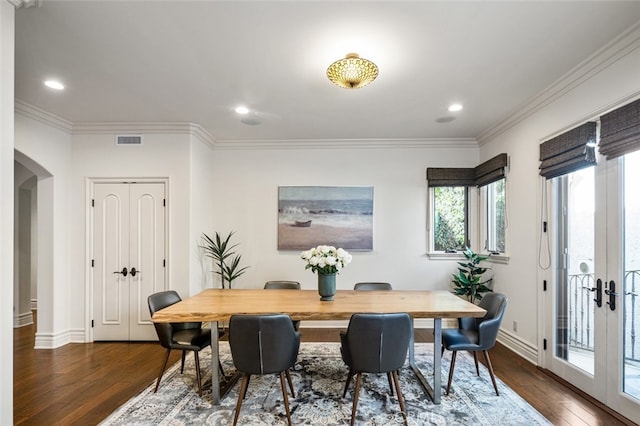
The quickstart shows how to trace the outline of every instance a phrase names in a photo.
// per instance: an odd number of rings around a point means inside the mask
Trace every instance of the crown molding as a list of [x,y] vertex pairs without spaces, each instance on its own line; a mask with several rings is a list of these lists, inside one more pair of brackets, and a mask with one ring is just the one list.
[[477,139],[481,147],[501,134],[509,130],[591,78],[640,47],[640,22],[638,22],[583,61],[547,88],[531,99],[514,113],[504,120],[499,122],[480,134]]
[[478,148],[477,140],[473,138],[429,138],[417,139],[405,138],[403,139],[316,139],[276,140],[220,140],[216,141],[215,149],[220,150],[276,150],[285,149],[289,150],[298,149],[397,149],[436,148]]
[[37,121],[67,133],[71,133],[74,125],[69,121],[18,99],[14,99],[14,109],[16,114],[19,114]]
[[26,8],[35,7],[39,8],[42,4],[42,0],[9,0],[7,1],[15,7],[15,8],[19,8],[21,7]]
[[162,123],[148,122],[107,122],[105,123],[77,123],[72,125],[72,134],[76,135],[85,134],[120,134],[124,133],[159,134],[188,134],[193,136],[213,149],[216,143],[212,136],[201,126],[195,123],[173,122]]

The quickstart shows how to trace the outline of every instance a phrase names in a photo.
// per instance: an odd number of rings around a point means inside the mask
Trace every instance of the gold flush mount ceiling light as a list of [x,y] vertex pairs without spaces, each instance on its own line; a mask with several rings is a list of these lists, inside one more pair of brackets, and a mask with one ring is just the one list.
[[372,62],[364,58],[360,58],[358,54],[354,53],[348,53],[346,57],[335,62],[330,65],[327,70],[327,76],[332,83],[344,88],[355,89],[365,86],[375,80],[378,75],[378,67]]

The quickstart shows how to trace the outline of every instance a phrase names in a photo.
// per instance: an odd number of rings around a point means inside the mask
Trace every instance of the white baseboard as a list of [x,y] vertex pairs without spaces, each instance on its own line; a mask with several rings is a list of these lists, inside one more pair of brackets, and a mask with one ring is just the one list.
[[31,311],[28,312],[16,315],[13,318],[13,328],[18,328],[33,324],[33,315]]
[[36,333],[35,340],[35,349],[54,349],[65,345],[72,342],[70,330],[66,330],[61,332],[55,333]]
[[30,304],[31,302],[31,310],[37,310],[37,299],[31,299]]
[[497,340],[503,345],[533,364],[538,366],[538,348],[530,343],[525,341],[519,337],[503,329],[500,329]]
[[84,328],[79,328],[77,329],[71,329],[70,331],[70,335],[71,343],[89,343],[86,339],[86,332]]

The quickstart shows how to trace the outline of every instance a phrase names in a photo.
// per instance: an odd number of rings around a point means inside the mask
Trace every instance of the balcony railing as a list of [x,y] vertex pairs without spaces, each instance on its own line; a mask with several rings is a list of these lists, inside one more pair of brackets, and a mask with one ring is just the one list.
[[[594,350],[594,293],[590,290],[595,288],[595,279],[593,274],[575,274],[569,276],[568,312],[569,316],[568,332],[569,336],[569,347],[575,349]],[[625,281],[623,288],[618,290],[620,295],[617,301],[618,309],[623,309],[625,331],[624,335],[625,343],[625,358],[629,361],[640,361],[640,342],[637,338],[637,330],[640,321],[639,317],[640,309],[638,298],[640,291],[640,270],[625,271],[624,277]],[[603,294],[603,308],[609,308],[605,304],[609,297]]]

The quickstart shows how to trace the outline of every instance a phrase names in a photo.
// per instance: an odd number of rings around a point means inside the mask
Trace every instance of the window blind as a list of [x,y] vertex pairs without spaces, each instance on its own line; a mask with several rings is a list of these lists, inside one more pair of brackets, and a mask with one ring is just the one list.
[[507,153],[502,153],[485,162],[474,168],[427,168],[427,179],[429,187],[456,186],[483,186],[494,182],[505,177],[505,169],[507,165]]
[[640,149],[640,100],[637,100],[600,117],[600,131],[599,152],[609,160]]
[[540,145],[540,175],[548,179],[560,176],[596,164],[595,152],[596,134],[596,122],[588,122],[545,142]]

